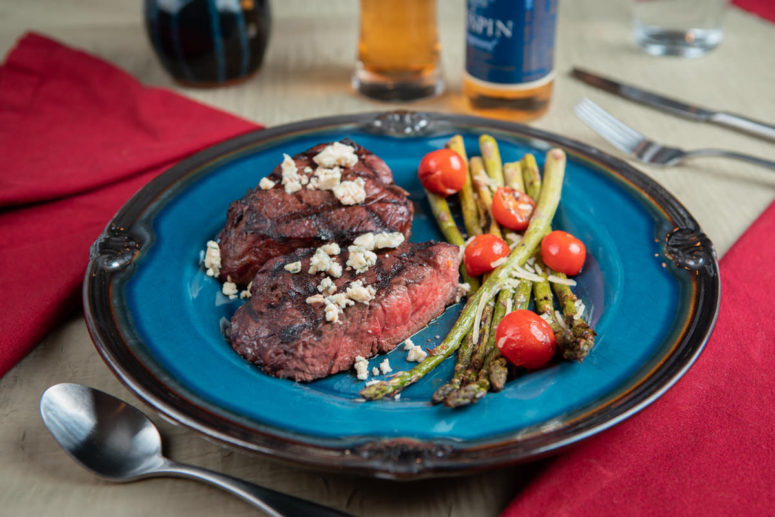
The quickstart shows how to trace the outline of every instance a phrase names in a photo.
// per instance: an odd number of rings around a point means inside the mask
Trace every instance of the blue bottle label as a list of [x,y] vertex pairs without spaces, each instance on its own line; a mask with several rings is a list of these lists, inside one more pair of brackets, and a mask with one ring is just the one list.
[[552,78],[554,66],[554,49],[557,7],[557,0],[468,0],[466,42],[466,73],[472,78],[497,85],[523,85],[527,83],[540,84]]

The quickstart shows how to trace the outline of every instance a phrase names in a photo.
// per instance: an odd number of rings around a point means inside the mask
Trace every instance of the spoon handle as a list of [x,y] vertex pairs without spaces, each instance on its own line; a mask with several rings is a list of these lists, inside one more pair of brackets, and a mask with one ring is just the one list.
[[162,466],[155,470],[153,474],[175,477],[182,477],[202,481],[218,487],[237,496],[261,510],[271,517],[307,516],[312,515],[324,517],[353,517],[337,510],[253,484],[243,480],[203,468],[167,460]]

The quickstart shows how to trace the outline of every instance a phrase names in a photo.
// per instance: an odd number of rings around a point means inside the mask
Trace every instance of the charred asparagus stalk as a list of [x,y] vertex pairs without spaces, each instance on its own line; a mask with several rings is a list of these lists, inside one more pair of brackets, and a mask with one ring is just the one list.
[[[495,329],[494,327],[487,338],[486,357],[475,382],[470,383],[453,393],[445,400],[445,404],[450,407],[459,407],[475,403],[489,391],[491,386],[491,364],[499,355],[495,340]],[[531,282],[521,280],[516,290],[517,295],[522,302],[515,308],[520,309],[526,309],[529,305],[531,286]],[[512,294],[510,290],[502,290],[499,295],[494,314],[493,321],[502,319],[506,312],[506,301]]]
[[490,183],[489,176],[485,173],[484,166],[482,159],[478,157],[472,157],[469,162],[469,165],[474,187],[476,190],[480,213],[484,214],[487,220],[482,223],[487,232],[502,238],[502,233],[499,226],[493,217],[491,208],[492,206],[492,194],[489,183]]
[[524,183],[524,190],[529,196],[535,200],[537,200],[541,189],[541,176],[535,158],[532,154],[529,153],[524,155],[520,163],[521,165],[522,175]]
[[[588,354],[594,345],[595,332],[590,328],[587,322],[578,316],[575,303],[577,298],[568,285],[553,282],[550,288],[548,281],[536,284],[535,299],[538,313],[549,312],[550,325],[555,333],[560,353],[565,360],[583,360]],[[523,177],[528,195],[541,191],[541,178],[534,157],[527,153],[522,160],[522,167]],[[559,301],[565,321],[563,326],[557,319],[551,294],[553,289]],[[552,275],[562,279],[567,278],[564,274],[552,271],[539,261],[539,265],[544,271],[546,276]],[[551,230],[551,226],[547,228],[547,233]]]
[[[491,360],[489,364],[488,374],[491,390],[496,392],[502,390],[508,377],[508,370],[507,361],[500,353],[497,347],[493,347],[492,356]],[[522,176],[522,168],[520,162],[511,162],[503,165],[503,172],[506,185],[511,188],[518,191],[524,191],[524,182]],[[514,302],[514,307],[518,307],[523,303],[529,303],[529,288],[526,296],[518,291],[507,289],[506,296],[511,297],[515,297]],[[497,329],[499,323],[503,316],[493,321],[493,329]]]
[[[497,348],[493,354],[494,344],[494,334],[505,312],[507,301],[512,295],[511,290],[504,289],[499,293],[496,307],[490,319],[489,316],[492,311],[492,307],[488,305],[487,319],[483,316],[480,324],[484,332],[475,346],[473,356],[465,373],[459,376],[453,377],[453,382],[448,383],[438,397],[445,393],[450,401],[456,399],[452,394],[463,384],[474,382],[482,375],[489,377],[489,368],[495,367],[496,363],[489,360],[493,358],[500,358]],[[502,166],[500,151],[496,140],[488,135],[482,135],[479,140],[480,148],[485,169],[491,181],[488,181],[487,191],[489,195],[491,184],[504,185],[504,170]],[[496,375],[500,384],[505,383],[506,370],[505,359],[497,365],[502,366],[504,381],[500,383],[500,375]],[[513,167],[510,171],[513,177]],[[489,209],[491,204],[486,204]],[[490,340],[487,335],[492,336]]]
[[466,231],[469,237],[478,235],[482,233],[482,226],[474,194],[474,190],[468,163],[468,159],[462,137],[460,135],[456,135],[451,138],[447,144],[448,148],[456,152],[463,158],[466,168],[466,180],[464,186],[458,194],[460,200],[461,210]]
[[[577,298],[568,285],[554,282],[552,286],[561,306],[569,336],[563,343],[558,342],[563,359],[581,361],[586,357],[594,346],[595,332],[590,328],[588,324],[577,312],[576,302]],[[550,274],[562,279],[567,278],[563,273],[555,272],[549,270]]]
[[566,348],[573,338],[568,329],[558,320],[554,306],[554,297],[552,293],[552,288],[547,278],[548,274],[545,272],[549,270],[537,256],[536,263],[540,272],[539,275],[544,277],[545,281],[533,283],[533,295],[535,303],[535,311],[540,315],[548,322],[554,333],[557,343],[561,350]]
[[524,182],[522,174],[522,167],[520,162],[510,162],[503,165],[503,171],[505,183],[508,186],[513,189],[521,192],[525,192]]
[[500,152],[497,142],[491,135],[480,135],[479,144],[486,173],[493,181],[496,186],[504,186],[504,176]]
[[[481,353],[482,341],[487,339],[487,334],[481,335],[476,339],[472,328],[467,334],[459,350],[453,376],[451,380],[438,388],[432,397],[432,403],[437,404],[444,401],[449,395],[459,389],[464,383],[473,382],[483,362],[483,356]],[[492,318],[494,306],[494,301],[490,300],[484,308],[481,316],[480,325],[489,332],[489,324]]]
[[552,149],[547,154],[544,184],[529,226],[519,244],[512,250],[505,263],[498,268],[468,300],[458,319],[448,335],[439,345],[432,349],[428,357],[409,371],[400,372],[388,380],[374,384],[361,391],[361,395],[368,400],[375,400],[397,392],[420,379],[434,368],[459,347],[461,341],[474,324],[479,303],[487,303],[503,283],[510,278],[515,267],[523,265],[535,250],[549,227],[559,202],[564,174],[566,158],[565,153],[559,149]]
[[[426,195],[438,225],[447,242],[459,246],[463,246],[465,242],[456,225],[448,204],[445,198],[432,193],[426,190]],[[477,278],[469,276],[464,266],[461,262],[460,269],[463,281],[469,284],[470,288],[469,292],[473,292],[479,288],[479,282]]]
[[469,331],[465,337],[458,351],[456,364],[454,370],[452,378],[446,383],[439,387],[434,393],[431,400],[433,404],[438,404],[442,402],[454,391],[460,387],[464,375],[470,363],[475,345],[473,338],[473,332]]

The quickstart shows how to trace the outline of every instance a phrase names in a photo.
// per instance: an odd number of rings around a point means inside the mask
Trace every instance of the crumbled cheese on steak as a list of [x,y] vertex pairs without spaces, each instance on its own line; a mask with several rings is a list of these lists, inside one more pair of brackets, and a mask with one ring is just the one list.
[[295,192],[301,190],[302,186],[308,182],[308,177],[304,175],[299,175],[297,167],[294,160],[288,154],[283,154],[284,158],[281,164],[282,182],[286,192],[290,194]]
[[375,249],[376,242],[374,233],[370,232],[361,235],[357,237],[353,240],[353,245],[358,246],[362,248],[367,250],[371,250]]
[[404,235],[400,232],[382,232],[374,235],[375,241],[375,247],[379,249],[386,248],[396,248],[403,243],[405,239]]
[[285,270],[293,274],[299,273],[301,271],[301,267],[302,267],[301,261],[296,261],[286,264],[284,267]]
[[336,286],[330,277],[326,276],[321,281],[317,286],[317,290],[321,293],[332,294],[336,292],[337,288]]
[[227,281],[222,284],[222,293],[227,296],[231,299],[236,299],[239,291],[236,284],[233,282]]
[[354,364],[354,368],[356,372],[356,377],[360,380],[365,380],[369,377],[368,366],[369,368],[368,360],[361,356],[356,356]]
[[247,286],[245,290],[243,290],[240,294],[240,298],[242,299],[246,299],[251,297],[252,295],[252,289],[251,291],[252,285],[252,280]]
[[325,317],[327,321],[334,323],[339,323],[339,315],[342,310],[337,304],[327,298],[325,300]]
[[347,297],[355,301],[368,305],[371,300],[376,296],[376,290],[372,285],[364,286],[360,279],[353,282],[347,287],[346,292]]
[[354,148],[348,145],[343,144],[340,142],[334,142],[326,147],[312,159],[320,166],[330,168],[337,165],[347,167],[352,167],[358,162],[358,158]]
[[326,297],[327,302],[335,304],[340,310],[341,313],[346,307],[354,305],[355,302],[348,297],[346,293],[339,293]]
[[356,178],[355,180],[349,181],[343,181],[333,188],[333,192],[336,198],[344,205],[353,205],[361,203],[366,199],[366,193],[364,187],[366,181],[362,178]]
[[353,268],[358,275],[364,272],[369,268],[377,263],[377,255],[371,251],[370,251],[359,246],[351,245],[348,248],[349,255],[346,264],[347,266]]
[[324,272],[335,278],[339,278],[342,273],[342,268],[340,264],[331,258],[332,257],[321,248],[317,248],[310,261],[309,274],[314,274],[318,272]]
[[337,242],[333,242],[320,246],[320,247],[324,252],[330,256],[338,255],[341,251],[340,247]]
[[269,190],[273,188],[276,184],[277,183],[273,181],[268,178],[269,177],[265,177],[261,179],[259,183],[259,187],[263,190]]
[[206,272],[207,276],[218,277],[220,273],[221,261],[220,249],[217,242],[211,240],[206,243],[206,249],[204,259],[204,265],[206,268]]
[[370,250],[386,248],[395,248],[401,245],[404,241],[404,235],[400,232],[389,232],[373,233],[369,232],[359,236],[353,241],[353,245],[362,247],[367,250]]
[[316,295],[310,296],[306,298],[305,303],[309,304],[325,303],[325,298],[322,294],[318,294]]
[[336,166],[331,168],[318,167],[315,172],[309,183],[308,188],[312,190],[318,189],[319,190],[333,190],[336,186],[340,184],[341,178],[341,172],[340,167]]

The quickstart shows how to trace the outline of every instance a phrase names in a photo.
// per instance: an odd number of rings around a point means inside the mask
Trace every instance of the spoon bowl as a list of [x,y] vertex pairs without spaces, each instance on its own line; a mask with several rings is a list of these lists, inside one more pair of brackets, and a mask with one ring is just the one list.
[[184,477],[209,483],[225,490],[252,504],[270,516],[313,515],[325,517],[347,516],[342,512],[202,468],[175,462],[163,456],[161,436],[152,421],[138,409],[104,392],[78,384],[62,383],[48,388],[41,397],[40,410],[43,421],[55,439],[76,461],[89,470],[109,480],[123,482],[158,476]]
[[77,384],[58,384],[47,389],[41,398],[40,409],[44,423],[60,446],[85,467],[97,474],[114,481],[131,481],[140,478],[163,465],[161,436],[152,422],[139,410],[105,393]]

